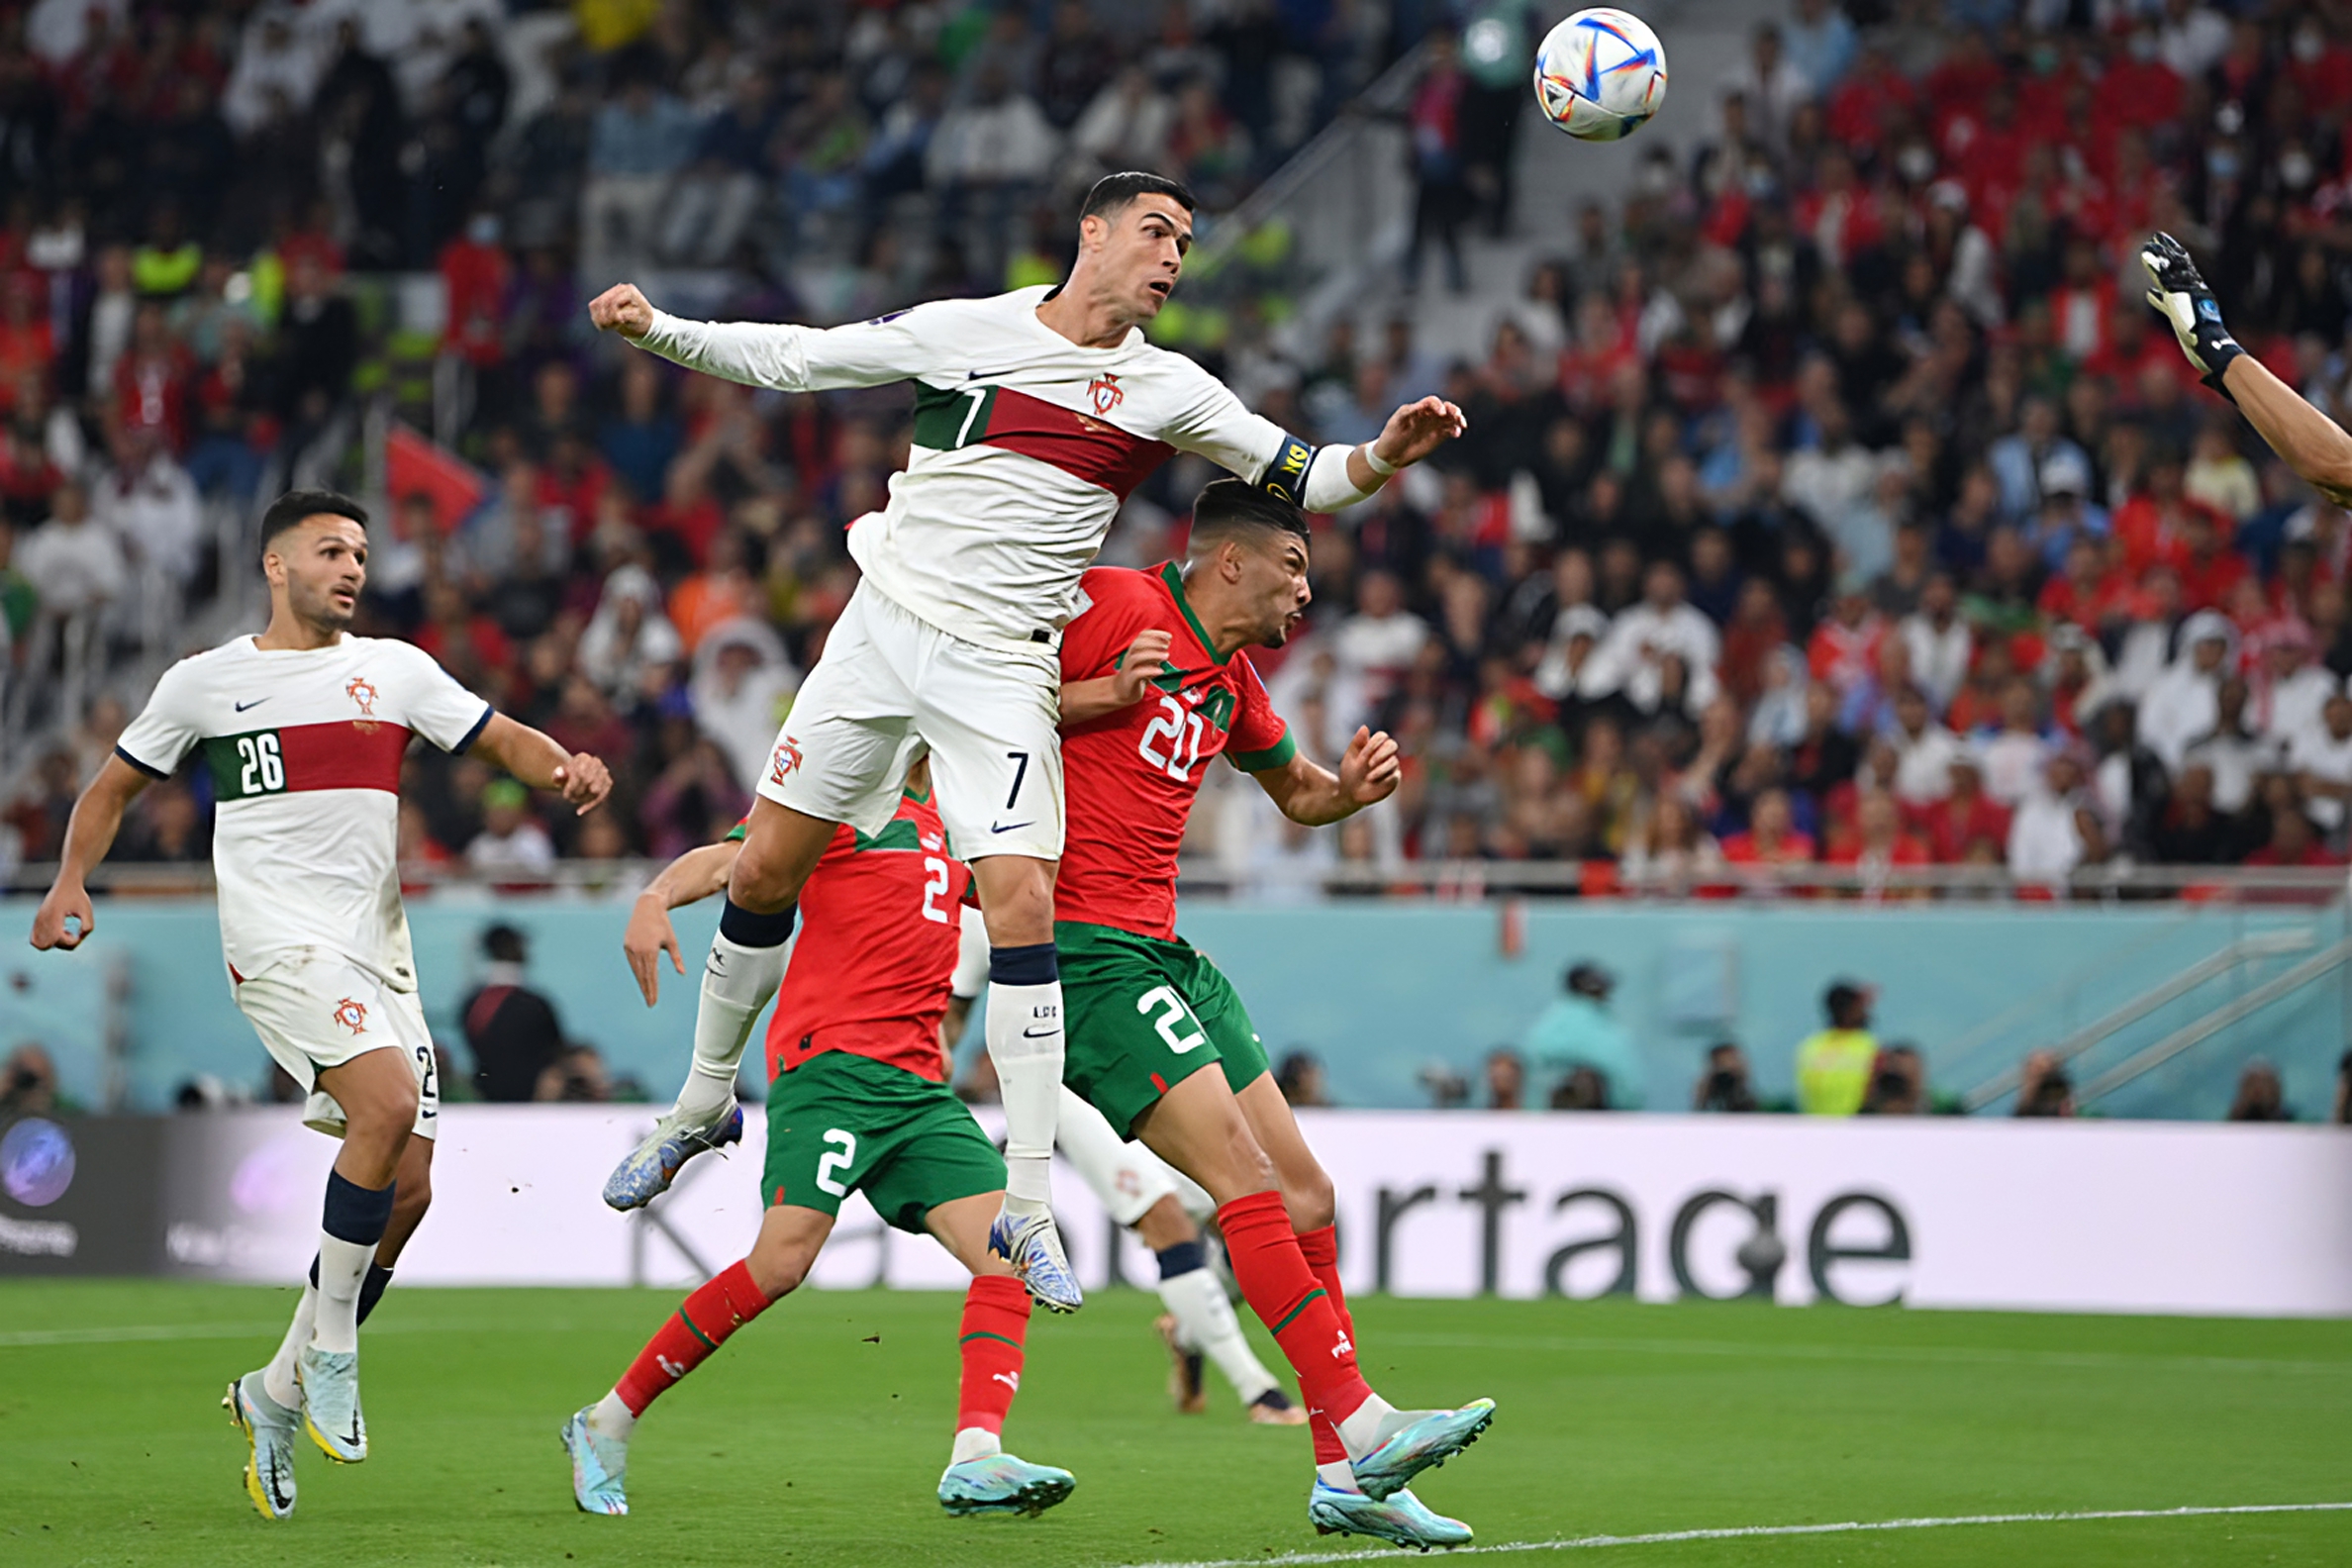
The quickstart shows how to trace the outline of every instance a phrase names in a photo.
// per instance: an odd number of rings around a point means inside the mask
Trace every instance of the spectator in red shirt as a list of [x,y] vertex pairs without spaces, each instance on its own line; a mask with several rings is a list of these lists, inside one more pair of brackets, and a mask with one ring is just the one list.
[[1758,793],[1751,808],[1749,828],[1722,840],[1721,849],[1725,863],[1741,866],[1795,866],[1812,864],[1817,858],[1813,837],[1795,830],[1792,804],[1787,791],[1773,786]]
[[1862,794],[1854,812],[1854,833],[1849,842],[1831,855],[1831,863],[1855,868],[1864,876],[1863,896],[1875,901],[1885,895],[1885,873],[1895,869],[1929,865],[1931,856],[1926,843],[1905,828],[1902,813],[1894,797],[1881,789]]
[[185,449],[188,435],[187,394],[193,366],[186,349],[170,334],[165,307],[159,300],[145,300],[136,308],[130,343],[115,366],[113,413],[118,428],[126,433],[160,431],[174,455]]
[[1972,752],[1964,750],[1954,755],[1949,764],[1950,791],[1942,800],[1932,803],[1920,815],[1927,846],[1935,862],[1955,865],[1970,860],[1970,847],[1983,842],[2005,853],[2011,813],[1983,791],[1983,762]]
[[1866,580],[1851,572],[1841,579],[1830,617],[1817,627],[1808,644],[1809,669],[1815,680],[1827,683],[1841,699],[1878,669],[1880,644],[1886,636],[1886,623],[1871,604]]

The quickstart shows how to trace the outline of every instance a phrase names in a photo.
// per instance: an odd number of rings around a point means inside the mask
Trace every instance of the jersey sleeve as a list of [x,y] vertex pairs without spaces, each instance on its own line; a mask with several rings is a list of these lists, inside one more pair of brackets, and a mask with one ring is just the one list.
[[396,719],[445,752],[462,752],[474,742],[495,713],[490,704],[464,687],[432,656],[409,642],[389,642],[402,671],[402,699]]
[[655,311],[653,327],[638,341],[641,346],[680,365],[743,384],[792,392],[879,386],[925,374],[939,365],[944,344],[955,338],[952,322],[936,303],[831,329],[764,323],[719,323],[690,321]]
[[1189,369],[1190,394],[1158,436],[1176,448],[1205,456],[1252,485],[1279,483],[1282,494],[1295,502],[1303,495],[1306,472],[1316,448],[1288,435],[1271,421],[1248,410],[1229,388],[1188,360],[1181,360]]
[[1234,767],[1245,772],[1269,771],[1287,766],[1298,750],[1285,721],[1274,709],[1261,680],[1245,654],[1236,654],[1235,682],[1239,695],[1225,754]]
[[183,660],[167,669],[156,684],[145,708],[120,735],[114,753],[148,778],[162,779],[174,772],[188,751],[204,737],[196,679],[190,670],[190,661]]

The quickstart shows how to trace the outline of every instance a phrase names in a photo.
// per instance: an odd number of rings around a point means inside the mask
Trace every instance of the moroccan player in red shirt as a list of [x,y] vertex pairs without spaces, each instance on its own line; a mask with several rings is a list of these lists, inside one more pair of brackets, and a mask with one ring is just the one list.
[[[947,1084],[940,1029],[960,939],[959,907],[971,874],[950,854],[924,764],[917,763],[894,818],[871,838],[839,825],[800,897],[805,921],[770,1021],[765,1216],[750,1254],[692,1293],[603,1400],[576,1413],[562,1427],[579,1508],[590,1513],[625,1515],[628,1441],[646,1407],[752,1319],[802,1283],[833,1226],[842,1198],[861,1190],[886,1224],[914,1233],[931,1232],[972,1273],[961,1326],[962,1376],[958,1427],[938,1500],[951,1514],[1038,1513],[1069,1496],[1073,1477],[1001,1451],[1000,1433],[1020,1380],[1030,1296],[987,1244],[1006,1179],[1003,1157]],[[681,855],[646,891],[668,909],[694,902],[724,888],[737,848],[727,841]],[[639,972],[651,1002],[651,974]]]
[[1491,1400],[1450,1411],[1396,1411],[1360,1376],[1336,1265],[1331,1183],[1306,1146],[1237,994],[1211,962],[1174,933],[1177,855],[1204,771],[1220,753],[1253,777],[1293,822],[1325,826],[1390,796],[1400,780],[1395,742],[1359,729],[1334,774],[1300,753],[1242,649],[1283,643],[1310,600],[1305,517],[1292,505],[1228,479],[1208,484],[1197,501],[1187,561],[1145,571],[1096,567],[1084,574],[1078,613],[1063,632],[1061,700],[1068,835],[1056,889],[1056,935],[1066,1012],[1065,1082],[1112,1122],[1204,1187],[1215,1198],[1235,1281],[1297,1370],[1314,1428],[1319,1472],[1309,1511],[1319,1529],[1373,1534],[1408,1546],[1457,1545],[1471,1538],[1467,1527],[1429,1513],[1404,1491],[1412,1476],[1464,1448],[1492,1420]]

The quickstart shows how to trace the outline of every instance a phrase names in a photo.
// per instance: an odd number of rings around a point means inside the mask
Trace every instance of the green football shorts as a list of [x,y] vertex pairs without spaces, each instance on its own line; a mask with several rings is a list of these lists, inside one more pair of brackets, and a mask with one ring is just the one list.
[[1065,922],[1055,926],[1065,1016],[1065,1084],[1100,1110],[1123,1136],[1129,1135],[1135,1119],[1171,1087],[1210,1061],[1221,1063],[1228,1085],[1236,1091],[1268,1071],[1268,1060],[1240,997],[1213,962],[1181,939],[1167,940],[1096,925]]
[[970,1113],[947,1086],[850,1052],[832,1049],[775,1078],[768,1095],[767,1151],[761,1187],[769,1205],[792,1205],[835,1215],[847,1194],[861,1190],[883,1220],[897,1228],[922,1235],[929,1210],[960,1198],[1002,1191],[1007,1180],[1004,1159]]

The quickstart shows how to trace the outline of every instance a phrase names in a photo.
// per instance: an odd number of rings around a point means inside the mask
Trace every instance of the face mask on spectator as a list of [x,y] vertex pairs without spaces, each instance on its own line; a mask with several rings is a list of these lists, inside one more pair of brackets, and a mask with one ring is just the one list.
[[2308,153],[2297,148],[2291,148],[2282,154],[2279,163],[2279,170],[2282,181],[2291,189],[2302,190],[2309,186],[2315,172],[2313,163]]
[[2324,51],[2325,45],[2323,35],[2315,28],[2305,26],[2298,30],[2293,39],[2292,49],[2296,58],[2303,63],[2309,64],[2319,59]]
[[2234,148],[2225,147],[2214,147],[2208,150],[2206,159],[2209,176],[2217,180],[2231,180],[2237,176],[2240,164],[2239,156]]

